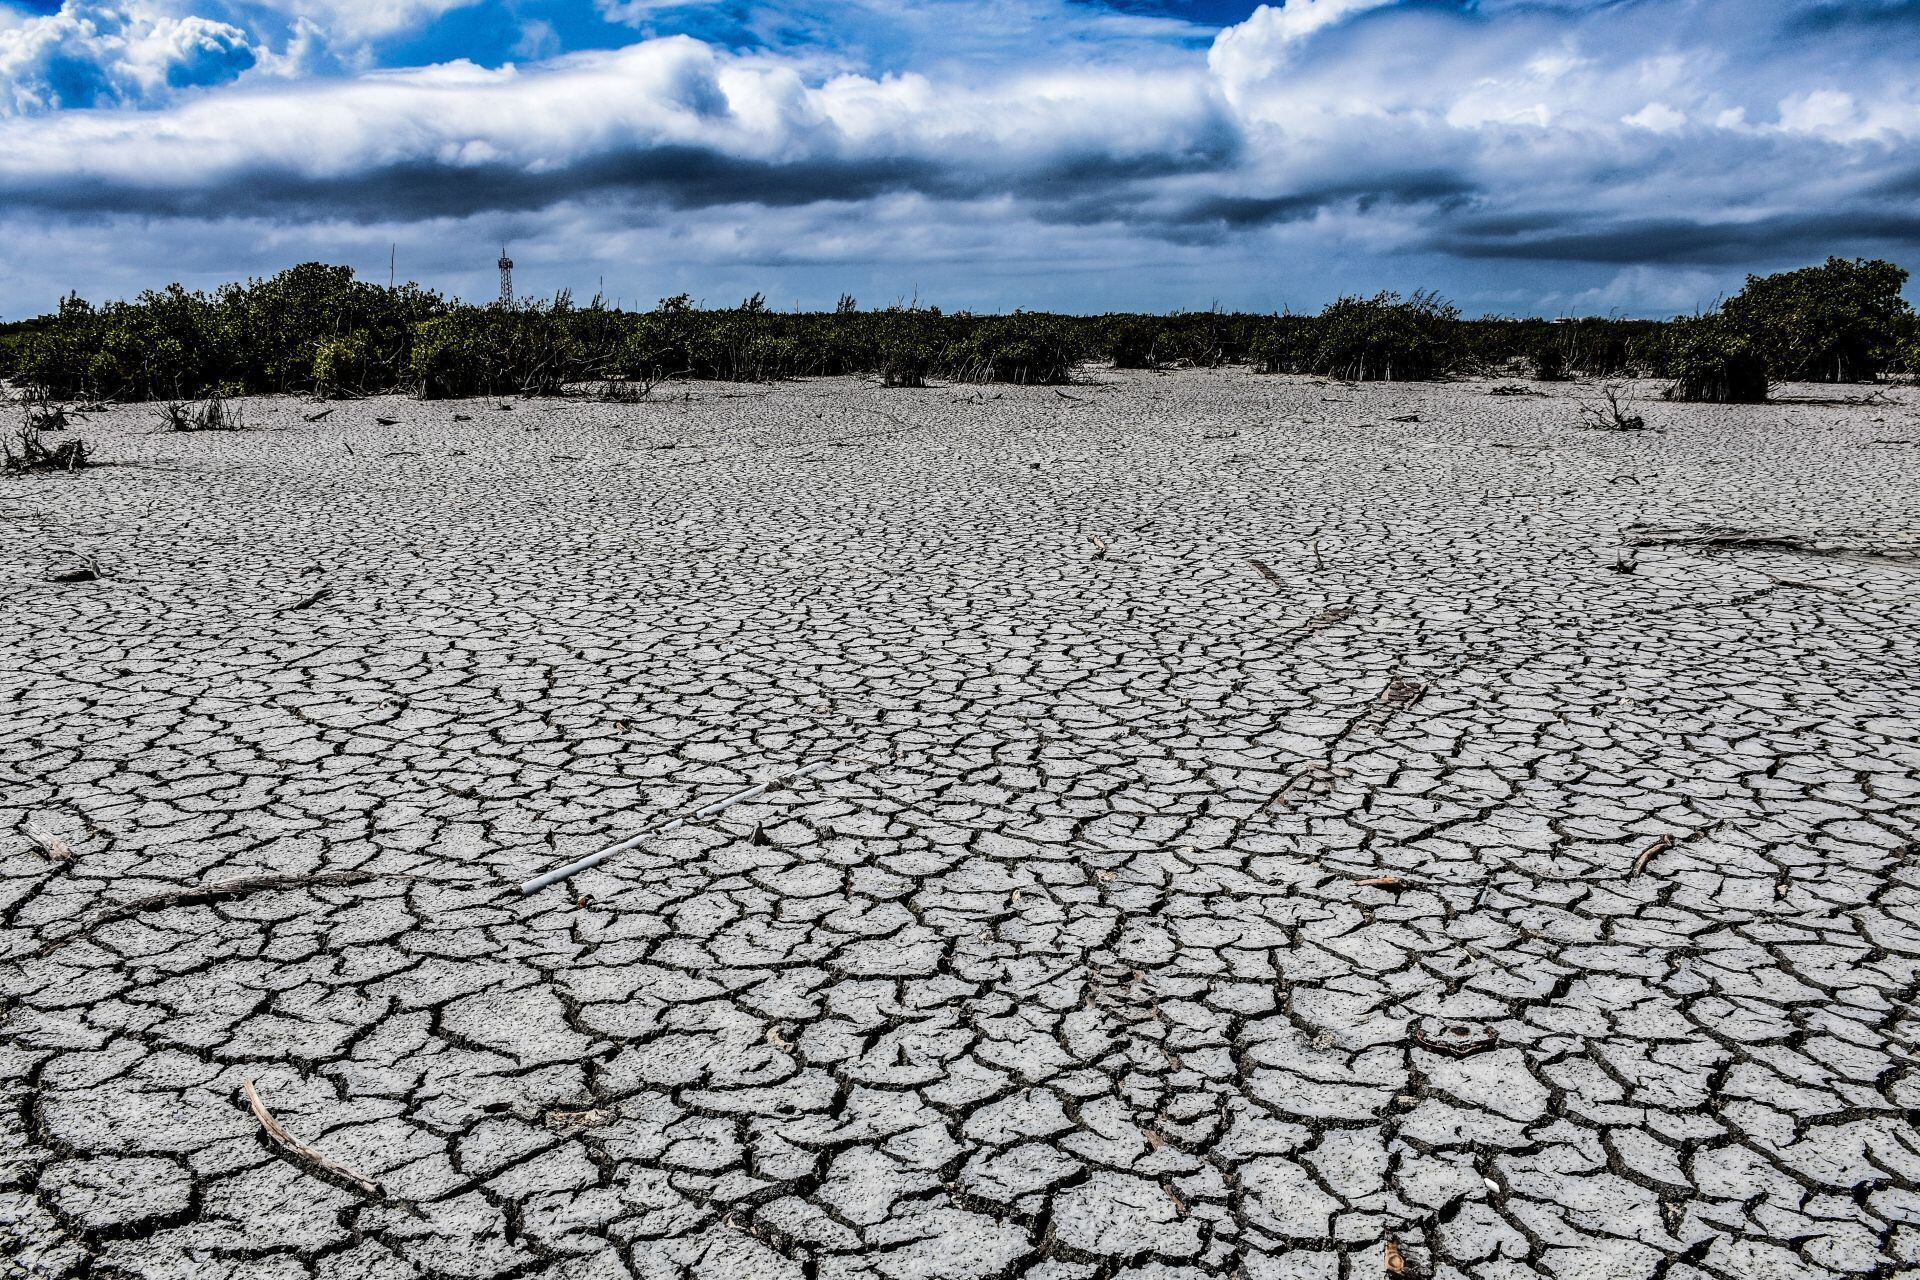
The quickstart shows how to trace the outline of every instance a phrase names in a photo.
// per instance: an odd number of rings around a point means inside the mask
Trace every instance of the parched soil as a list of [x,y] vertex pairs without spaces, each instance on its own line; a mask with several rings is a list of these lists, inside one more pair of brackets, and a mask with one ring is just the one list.
[[[1359,387],[1238,372],[1090,373],[1076,387],[886,389],[851,381],[673,388],[651,404],[346,402],[249,401],[242,432],[158,435],[149,408],[116,408],[75,423],[101,466],[0,482],[0,1274],[97,1280],[385,1280],[414,1277],[1168,1280],[1402,1276],[1678,1280],[1912,1275],[1920,1263],[1920,391],[1864,403],[1805,386],[1762,408],[1635,403],[1654,431],[1583,430],[1587,384],[1495,397],[1489,383]],[[524,897],[519,882],[800,765],[819,769]]]

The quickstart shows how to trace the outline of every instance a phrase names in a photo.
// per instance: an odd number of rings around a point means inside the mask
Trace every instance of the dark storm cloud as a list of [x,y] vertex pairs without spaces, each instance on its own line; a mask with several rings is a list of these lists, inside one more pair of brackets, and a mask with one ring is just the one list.
[[[1035,41],[967,39],[971,59],[859,69],[812,49],[729,50],[681,36],[497,69],[461,62],[362,75],[304,76],[290,57],[178,14],[142,17],[136,58],[91,45],[71,0],[54,26],[0,28],[0,61],[26,59],[41,97],[84,99],[221,79],[220,56],[263,61],[238,84],[195,90],[151,110],[40,111],[0,121],[0,204],[16,217],[71,228],[132,219],[290,228],[330,225],[393,228],[498,215],[531,240],[588,206],[610,221],[656,215],[699,233],[703,211],[725,210],[727,254],[762,257],[802,210],[819,246],[782,245],[787,257],[853,258],[898,253],[900,227],[880,228],[875,209],[907,200],[926,225],[962,229],[974,254],[1005,260],[1040,226],[1103,244],[1117,270],[1173,247],[1287,245],[1368,263],[1391,255],[1677,269],[1863,250],[1911,252],[1920,243],[1910,202],[1920,191],[1920,29],[1920,0],[1848,6],[1768,0],[1432,0],[1295,0],[1258,9],[1199,53],[1187,25],[1152,47],[1154,25],[1128,27],[1128,60],[1091,56],[1094,25],[1078,26],[1071,60]],[[1038,32],[1056,0],[1002,0]],[[934,46],[924,14],[904,58]],[[373,4],[332,0],[331,10],[366,18]],[[937,20],[952,25],[965,6],[942,0]],[[444,10],[446,0],[412,0],[417,12]]]
[[1619,220],[1582,226],[1583,218],[1571,212],[1538,218],[1536,227],[1522,232],[1507,220],[1483,227],[1469,222],[1434,238],[1432,248],[1461,257],[1614,264],[1735,265],[1798,256],[1819,256],[1842,245],[1869,245],[1906,252],[1920,251],[1920,213],[1887,210],[1786,214],[1736,224],[1676,218]]

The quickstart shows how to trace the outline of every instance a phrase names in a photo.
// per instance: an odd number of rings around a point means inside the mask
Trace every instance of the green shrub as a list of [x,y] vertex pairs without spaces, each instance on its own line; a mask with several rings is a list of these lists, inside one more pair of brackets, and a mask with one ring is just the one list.
[[1670,399],[1689,402],[1726,403],[1762,403],[1769,397],[1767,362],[1748,337],[1717,316],[1675,321],[1663,366],[1674,381],[1667,394]]
[[410,358],[417,396],[426,399],[519,393],[529,395],[557,394],[583,374],[578,357],[558,307],[525,302],[517,305],[457,309],[418,324]]
[[1101,347],[1116,368],[1127,369],[1151,369],[1159,366],[1156,353],[1159,325],[1150,317],[1122,315],[1108,320],[1101,335]]
[[899,388],[922,388],[941,357],[936,320],[913,310],[893,310],[881,316],[877,332],[876,355],[878,370],[885,386]]
[[718,355],[707,335],[708,323],[693,307],[690,297],[684,294],[660,300],[654,311],[636,318],[620,348],[619,363],[626,376],[655,378],[686,377],[706,378],[717,377]]
[[806,373],[807,355],[800,343],[777,324],[762,323],[760,317],[766,313],[744,306],[740,311],[718,323],[712,333],[712,342],[718,358],[710,376],[736,382],[769,382]]
[[967,381],[1036,384],[1061,384],[1069,381],[1072,369],[1081,356],[1082,344],[1072,327],[1054,316],[1017,313],[981,322],[955,352],[952,361],[957,379]]
[[1176,313],[1163,318],[1153,318],[1156,359],[1162,364],[1182,364],[1209,367],[1248,360],[1258,323],[1257,317],[1207,311]]
[[1314,320],[1305,316],[1283,315],[1271,317],[1261,326],[1251,342],[1250,361],[1258,371],[1271,374],[1302,372],[1309,362],[1314,339]]
[[1892,263],[1878,260],[1846,260],[1833,257],[1823,265],[1763,277],[1749,276],[1742,292],[1724,302],[1721,313],[1730,327],[1746,338],[1775,379],[1838,382],[1874,381],[1895,361],[1915,314],[1901,295],[1909,273]]
[[312,381],[317,393],[324,397],[329,395],[360,393],[368,390],[375,363],[372,357],[370,335],[364,330],[356,330],[350,333],[322,341],[315,354],[312,372]]
[[1567,352],[1564,346],[1552,339],[1536,346],[1532,354],[1534,376],[1537,381],[1565,381],[1569,376],[1567,369]]
[[1305,372],[1348,381],[1395,381],[1432,379],[1453,371],[1459,354],[1458,310],[1431,292],[1417,292],[1404,301],[1398,293],[1383,292],[1369,299],[1343,297],[1323,310],[1316,319],[1313,344]]
[[[351,269],[306,263],[264,280],[226,286],[210,295],[173,286],[97,307],[71,296],[22,343],[15,357],[15,376],[44,392],[61,397],[168,399],[203,396],[225,388],[248,392],[296,391],[314,387],[322,347],[363,334],[354,377],[367,390],[396,384],[407,370],[407,349],[415,324],[446,307],[439,297],[410,285],[386,290],[353,280]],[[346,351],[331,356],[328,368],[344,370]]]

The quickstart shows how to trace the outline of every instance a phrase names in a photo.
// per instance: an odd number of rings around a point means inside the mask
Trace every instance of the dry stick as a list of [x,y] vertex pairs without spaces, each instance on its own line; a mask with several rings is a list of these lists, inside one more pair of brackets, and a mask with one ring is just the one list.
[[1261,560],[1249,558],[1248,563],[1264,578],[1277,585],[1285,585],[1283,579]]
[[122,918],[144,912],[188,906],[209,905],[256,892],[327,886],[350,886],[385,878],[385,874],[366,871],[343,871],[306,874],[271,874],[242,877],[189,889],[167,892],[135,900],[118,909],[116,914]]
[[277,1121],[259,1097],[253,1080],[249,1079],[244,1083],[244,1091],[253,1114],[269,1139],[296,1157],[310,1163],[327,1172],[352,1182],[371,1194],[377,1194],[381,1191],[378,1183],[348,1166],[332,1160],[300,1142]]
[[1846,589],[1828,584],[1763,573],[1761,574],[1773,583],[1787,588],[1819,591],[1842,595],[1848,594]]
[[1655,856],[1673,847],[1677,839],[1670,833],[1660,837],[1644,849],[1635,860],[1629,878],[1638,877]]
[[331,594],[331,587],[323,586],[307,596],[276,611],[280,613],[303,610]]
[[794,769],[705,806],[685,815],[646,829],[627,840],[607,846],[573,862],[522,883],[519,888],[522,895],[530,895],[597,865],[615,854],[633,849],[651,838],[697,822],[734,805],[760,796],[800,778],[814,775],[829,767],[833,761],[823,761]]
[[151,912],[191,906],[212,905],[252,893],[334,886],[350,886],[380,880],[407,880],[426,881],[428,877],[396,872],[343,871],[295,875],[272,874],[241,877],[211,884],[152,895],[111,908],[73,933],[45,944],[38,953],[42,958],[73,943],[88,939],[101,928]]
[[20,829],[35,845],[40,854],[49,862],[64,863],[72,860],[75,852],[66,841],[55,835],[44,832],[31,824],[26,824]]

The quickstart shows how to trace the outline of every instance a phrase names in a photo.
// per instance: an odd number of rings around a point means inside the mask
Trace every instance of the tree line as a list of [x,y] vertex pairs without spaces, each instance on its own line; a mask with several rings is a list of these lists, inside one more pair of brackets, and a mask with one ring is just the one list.
[[1101,360],[1126,368],[1247,364],[1263,371],[1356,380],[1416,380],[1505,371],[1551,380],[1577,376],[1670,378],[1676,399],[1736,402],[1762,401],[1777,381],[1867,382],[1920,370],[1920,323],[1902,295],[1907,271],[1887,261],[1832,258],[1820,266],[1748,279],[1742,290],[1709,313],[1670,320],[1467,318],[1431,292],[1341,298],[1314,315],[1196,312],[1078,316],[1031,312],[989,316],[914,306],[863,310],[848,296],[832,312],[776,312],[757,295],[732,308],[703,308],[682,294],[646,311],[621,311],[599,298],[577,305],[568,294],[509,305],[468,305],[411,284],[388,288],[360,280],[346,267],[312,263],[204,293],[176,285],[99,306],[71,296],[51,315],[0,327],[0,376],[45,400],[168,400],[261,393],[349,396],[403,390],[425,398],[558,393],[584,383],[651,384],[672,378],[760,381],[823,375],[866,375],[892,386],[919,386],[931,379],[1062,384],[1082,362]]

